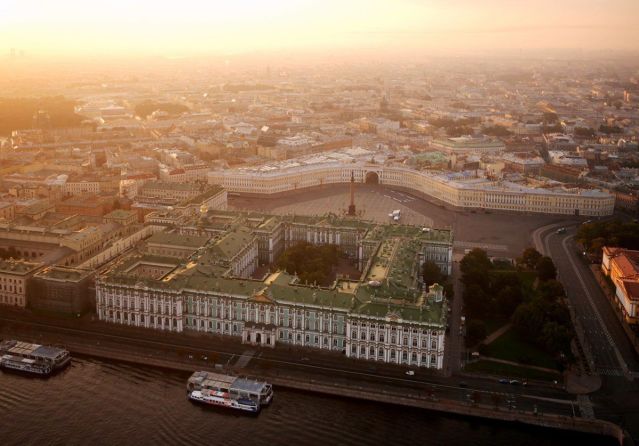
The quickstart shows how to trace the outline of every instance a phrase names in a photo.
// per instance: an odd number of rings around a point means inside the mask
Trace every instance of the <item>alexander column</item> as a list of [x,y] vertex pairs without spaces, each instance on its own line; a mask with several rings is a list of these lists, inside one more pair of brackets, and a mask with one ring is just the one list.
[[348,208],[348,215],[355,216],[356,214],[356,209],[354,201],[354,175],[353,171],[351,171],[350,190],[350,204]]

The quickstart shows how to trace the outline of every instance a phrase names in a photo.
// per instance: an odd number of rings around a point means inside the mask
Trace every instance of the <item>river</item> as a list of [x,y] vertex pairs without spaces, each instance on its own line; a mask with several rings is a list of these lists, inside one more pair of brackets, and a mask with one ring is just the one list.
[[414,445],[515,445],[616,444],[612,440],[580,434],[445,415],[419,410],[277,389],[273,403],[256,417],[226,409],[212,408],[195,405],[186,399],[185,384],[188,374],[87,358],[75,358],[70,367],[47,380],[0,371],[0,441],[1,445],[214,445],[350,445],[373,444]]

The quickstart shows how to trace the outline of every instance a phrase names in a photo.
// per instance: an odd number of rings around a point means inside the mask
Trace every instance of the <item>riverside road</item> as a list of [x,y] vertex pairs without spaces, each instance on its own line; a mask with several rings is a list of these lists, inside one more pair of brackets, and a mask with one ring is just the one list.
[[[122,350],[134,353],[142,357],[164,359],[186,363],[189,369],[214,368],[216,364],[237,372],[259,376],[267,376],[273,373],[298,379],[305,379],[350,386],[371,386],[377,390],[400,391],[467,403],[472,397],[492,404],[497,396],[498,405],[505,407],[507,400],[515,400],[518,409],[571,416],[580,414],[574,396],[567,394],[562,388],[544,383],[531,383],[526,387],[498,383],[496,379],[469,375],[449,378],[417,369],[414,376],[404,375],[405,369],[378,363],[370,363],[347,359],[339,354],[287,348],[264,349],[250,348],[234,340],[218,337],[163,333],[150,333],[146,330],[129,327],[118,327],[98,322],[70,320],[50,320],[35,316],[29,318],[8,316],[0,318],[1,337],[17,336],[35,341],[58,343],[68,346],[72,351],[74,345],[90,347],[96,351],[96,356],[108,356],[97,353]],[[249,361],[241,361],[243,366],[241,370],[235,367],[244,355],[249,356]]]

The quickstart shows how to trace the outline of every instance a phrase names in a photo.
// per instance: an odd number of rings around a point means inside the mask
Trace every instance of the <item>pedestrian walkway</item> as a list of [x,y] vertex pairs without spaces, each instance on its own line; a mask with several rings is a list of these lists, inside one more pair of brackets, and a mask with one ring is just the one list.
[[558,370],[543,367],[524,364],[518,362],[499,359],[487,356],[480,356],[480,359],[488,361],[506,364],[536,370],[546,372],[559,374]]
[[236,368],[245,368],[249,363],[252,358],[255,354],[255,350],[247,350],[243,352],[243,354],[239,356],[237,361],[236,362],[233,367]]
[[483,344],[487,345],[493,342],[502,335],[506,332],[512,327],[512,323],[507,323],[507,324],[501,327],[486,337],[482,343]]

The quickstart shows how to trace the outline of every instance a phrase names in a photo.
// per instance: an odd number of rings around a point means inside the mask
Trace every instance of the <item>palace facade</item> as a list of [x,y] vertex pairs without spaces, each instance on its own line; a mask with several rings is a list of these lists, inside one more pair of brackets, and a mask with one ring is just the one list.
[[441,201],[453,206],[466,209],[485,209],[515,212],[595,216],[611,215],[614,210],[615,197],[610,193],[596,189],[569,188],[560,186],[546,187],[533,187],[517,183],[481,177],[474,172],[444,173],[431,171],[419,171],[396,165],[383,165],[371,163],[351,163],[331,162],[327,163],[307,164],[291,163],[290,167],[274,168],[261,167],[210,171],[208,177],[209,183],[222,186],[231,193],[266,195],[338,183],[349,183],[352,174],[356,182],[380,184],[407,189]]
[[[210,239],[187,260],[147,253],[133,255],[116,263],[96,279],[96,306],[99,319],[109,322],[177,332],[194,331],[239,337],[246,344],[269,347],[281,344],[340,351],[351,357],[421,367],[442,368],[447,305],[442,286],[436,284],[425,289],[421,279],[421,265],[428,259],[437,260],[442,270],[449,273],[452,260],[452,235],[450,231],[397,225],[381,225],[329,216],[321,218],[291,218],[271,216],[244,216],[227,212],[213,213],[198,225],[200,231],[209,231]],[[315,244],[331,243],[338,245],[360,268],[361,274],[358,278],[337,276],[333,284],[327,287],[304,283],[296,276],[283,271],[269,272],[258,278],[232,267],[231,246],[240,252],[244,263],[248,252],[264,264],[299,239]],[[224,260],[216,261],[221,242],[226,244]],[[231,224],[220,228],[219,219],[226,222],[230,218]],[[227,243],[232,236],[237,243]],[[241,240],[238,233],[247,234]],[[245,250],[250,245],[258,249]]]

